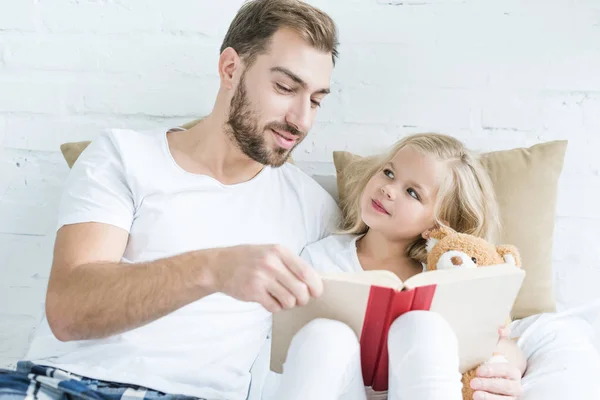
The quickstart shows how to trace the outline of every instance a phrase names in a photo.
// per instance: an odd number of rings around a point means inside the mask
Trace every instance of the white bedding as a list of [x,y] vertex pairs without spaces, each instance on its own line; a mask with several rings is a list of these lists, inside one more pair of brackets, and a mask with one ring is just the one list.
[[594,345],[600,355],[600,298],[599,298],[574,307],[554,313],[535,315],[513,322],[512,327],[512,335],[516,337],[520,337],[520,343],[528,339],[529,336],[535,336],[541,334],[551,324],[554,329],[558,329],[564,325],[572,324],[574,319],[586,321],[584,325],[580,325],[581,329],[585,330],[585,334]]
[[518,339],[518,344],[527,359],[528,368],[522,381],[525,392],[520,400],[600,399],[600,355],[598,348],[600,333],[600,300],[587,303],[561,312],[536,315],[512,323],[512,336]]

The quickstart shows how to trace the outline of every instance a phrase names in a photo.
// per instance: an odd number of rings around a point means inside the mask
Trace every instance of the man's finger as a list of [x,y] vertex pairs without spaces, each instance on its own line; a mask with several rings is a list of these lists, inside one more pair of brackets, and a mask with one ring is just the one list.
[[301,258],[291,252],[281,248],[280,255],[287,268],[299,279],[306,284],[312,296],[321,296],[323,289],[323,283],[321,278],[317,272]]
[[503,363],[491,363],[480,366],[477,370],[477,374],[479,377],[490,378],[502,378],[510,380],[517,381],[521,379],[521,375],[519,370],[513,365],[504,361]]
[[267,288],[268,293],[277,301],[281,308],[288,309],[292,308],[296,306],[296,298],[282,285],[278,281],[273,281]]
[[308,287],[305,283],[299,280],[287,267],[283,266],[280,271],[278,271],[276,276],[277,282],[287,289],[296,299],[296,305],[306,305],[310,299],[310,295]]
[[272,313],[279,312],[282,308],[279,302],[272,296],[268,293],[266,293],[259,299],[259,303],[268,311]]

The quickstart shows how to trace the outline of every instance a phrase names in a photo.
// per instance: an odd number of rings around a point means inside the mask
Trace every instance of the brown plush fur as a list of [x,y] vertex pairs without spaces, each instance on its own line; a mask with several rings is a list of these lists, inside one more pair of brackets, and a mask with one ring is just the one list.
[[[427,262],[427,270],[436,270],[438,262],[442,255],[448,251],[454,250],[461,251],[476,259],[477,267],[506,263],[504,256],[510,254],[514,257],[516,266],[521,267],[521,259],[518,251],[514,246],[508,245],[502,245],[496,246],[481,238],[466,234],[459,233],[447,227],[442,226],[433,230],[428,234],[427,238],[433,238],[438,240],[428,253]],[[464,400],[472,400],[474,391],[470,386],[471,380],[476,377],[477,366],[476,367],[462,374],[462,392]],[[510,322],[510,316],[507,321]]]

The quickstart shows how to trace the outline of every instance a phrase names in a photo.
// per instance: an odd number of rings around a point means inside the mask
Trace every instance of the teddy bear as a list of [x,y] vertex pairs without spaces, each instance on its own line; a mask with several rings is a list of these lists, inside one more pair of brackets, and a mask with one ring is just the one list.
[[[474,268],[507,263],[521,268],[521,259],[518,249],[511,245],[495,245],[481,238],[471,235],[457,232],[446,226],[439,226],[425,233],[424,237],[427,241],[427,249],[426,270],[461,268]],[[462,374],[462,392],[464,400],[472,400],[474,391],[470,386],[471,381],[476,375],[477,366]],[[504,356],[495,353],[484,363],[492,363],[507,362]],[[510,315],[507,319],[507,327],[511,320]]]

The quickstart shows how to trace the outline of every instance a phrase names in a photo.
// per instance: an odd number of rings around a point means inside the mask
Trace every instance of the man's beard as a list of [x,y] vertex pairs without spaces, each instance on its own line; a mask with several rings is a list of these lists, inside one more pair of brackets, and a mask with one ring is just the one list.
[[[258,117],[256,112],[252,108],[247,96],[244,73],[241,78],[235,93],[231,100],[229,117],[226,126],[226,130],[234,140],[243,153],[252,159],[264,165],[269,165],[275,167],[280,167],[286,162],[290,154],[303,138],[304,134],[288,124],[272,122],[267,124],[261,129],[258,124]],[[279,147],[275,149],[270,149],[264,136],[265,132],[270,129],[287,131],[295,135],[297,139],[296,143],[290,150]]]

